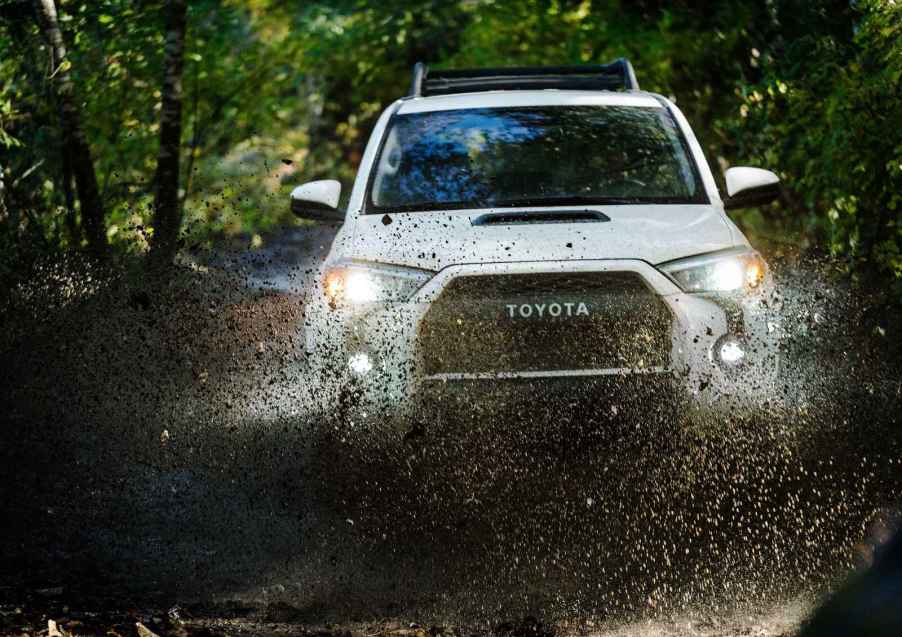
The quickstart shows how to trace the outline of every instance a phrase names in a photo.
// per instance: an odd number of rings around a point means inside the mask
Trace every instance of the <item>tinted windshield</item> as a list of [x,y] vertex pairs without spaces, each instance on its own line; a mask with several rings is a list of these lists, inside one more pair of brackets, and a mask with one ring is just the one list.
[[666,109],[628,106],[544,106],[540,107],[470,109],[404,114],[393,118],[374,169],[368,211],[473,208],[499,206],[640,203],[708,203],[683,138]]

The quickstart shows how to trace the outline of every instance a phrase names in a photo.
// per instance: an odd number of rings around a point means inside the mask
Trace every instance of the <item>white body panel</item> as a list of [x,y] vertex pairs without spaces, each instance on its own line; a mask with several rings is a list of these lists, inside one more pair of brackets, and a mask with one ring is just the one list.
[[[350,258],[435,270],[451,265],[533,261],[640,258],[649,263],[656,264],[685,256],[723,249],[738,245],[733,232],[723,213],[712,205],[669,205],[645,206],[620,205],[616,206],[584,206],[579,209],[598,210],[610,218],[610,222],[474,226],[472,221],[481,215],[494,211],[490,209],[459,211],[393,214],[391,225],[383,224],[382,215],[360,215],[353,220],[355,230],[353,238],[340,254]],[[573,206],[547,209],[572,210]],[[507,208],[504,212],[516,212],[518,208]]]
[[753,167],[731,167],[725,173],[725,183],[728,196],[732,197],[741,192],[765,186],[772,185],[779,183],[779,177],[771,171]]
[[296,187],[291,194],[291,198],[295,200],[311,202],[323,205],[332,208],[337,208],[339,202],[341,191],[341,183],[336,180],[320,180],[306,183]]

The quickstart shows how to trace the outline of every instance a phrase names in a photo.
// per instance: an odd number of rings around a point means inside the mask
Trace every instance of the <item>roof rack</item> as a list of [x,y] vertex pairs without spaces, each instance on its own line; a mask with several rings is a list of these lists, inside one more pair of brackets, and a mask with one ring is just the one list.
[[419,62],[414,66],[410,97],[416,97],[496,90],[557,89],[584,90],[638,90],[639,86],[631,63],[626,58],[620,58],[608,64],[587,66],[496,68],[465,70],[440,70],[430,71],[425,63]]

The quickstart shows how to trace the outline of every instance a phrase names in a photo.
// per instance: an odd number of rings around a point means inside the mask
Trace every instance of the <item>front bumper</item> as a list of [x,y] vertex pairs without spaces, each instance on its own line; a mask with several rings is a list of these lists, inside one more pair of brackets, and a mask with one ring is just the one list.
[[[313,294],[307,305],[305,324],[305,348],[325,409],[334,407],[337,395],[353,386],[355,400],[368,409],[396,411],[415,404],[418,396],[440,393],[442,386],[479,383],[502,384],[517,380],[585,382],[590,379],[626,377],[673,377],[696,406],[708,405],[726,397],[743,400],[760,397],[775,391],[780,328],[772,300],[772,283],[768,280],[755,294],[729,298],[683,293],[671,280],[649,264],[635,260],[588,260],[582,261],[489,264],[452,266],[440,271],[409,302],[333,308],[319,295]],[[639,276],[651,293],[665,305],[670,314],[669,350],[665,365],[636,360],[628,366],[572,367],[558,365],[554,369],[471,371],[444,370],[432,373],[424,367],[418,337],[423,318],[452,281],[462,277],[562,273],[630,273]],[[742,344],[744,359],[741,365],[731,365],[720,359],[719,350],[727,339]]]

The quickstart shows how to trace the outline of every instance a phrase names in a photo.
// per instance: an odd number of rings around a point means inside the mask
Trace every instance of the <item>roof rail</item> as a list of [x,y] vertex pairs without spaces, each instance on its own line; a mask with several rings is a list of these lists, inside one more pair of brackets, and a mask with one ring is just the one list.
[[419,62],[414,66],[410,97],[416,97],[496,90],[537,89],[604,90],[638,90],[639,86],[631,63],[626,58],[620,58],[610,63],[603,65],[560,67],[533,67],[495,68],[464,70],[440,70],[430,71],[424,63]]

